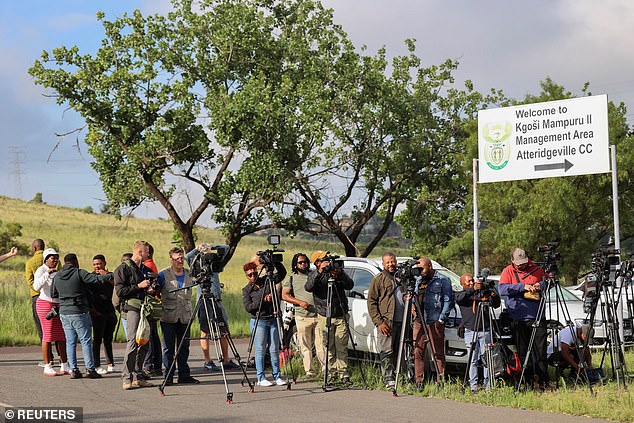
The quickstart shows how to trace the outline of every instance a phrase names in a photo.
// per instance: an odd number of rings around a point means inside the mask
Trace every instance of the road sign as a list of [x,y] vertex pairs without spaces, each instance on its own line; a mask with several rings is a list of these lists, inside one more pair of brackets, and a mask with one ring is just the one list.
[[478,112],[479,183],[604,173],[610,171],[609,156],[607,101],[607,95],[600,95],[557,101],[529,104],[504,108],[482,110]]

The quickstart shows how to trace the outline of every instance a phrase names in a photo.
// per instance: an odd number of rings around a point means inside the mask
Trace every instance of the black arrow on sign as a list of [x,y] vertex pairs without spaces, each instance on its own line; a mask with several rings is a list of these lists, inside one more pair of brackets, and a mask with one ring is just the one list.
[[572,163],[565,159],[563,163],[543,164],[534,166],[534,170],[537,171],[555,170],[560,169],[564,169],[564,173],[565,172],[570,169],[573,165]]

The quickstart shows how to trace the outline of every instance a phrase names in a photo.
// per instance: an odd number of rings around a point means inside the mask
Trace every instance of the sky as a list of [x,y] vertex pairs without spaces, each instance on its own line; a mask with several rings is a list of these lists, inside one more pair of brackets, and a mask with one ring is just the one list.
[[[634,123],[634,56],[630,50],[634,41],[634,3],[630,0],[537,0],[531,1],[509,0],[323,0],[324,5],[334,9],[334,17],[357,46],[365,45],[370,55],[385,45],[389,57],[406,53],[404,39],[416,38],[417,52],[425,66],[438,64],[449,58],[459,60],[459,66],[454,75],[459,86],[466,79],[472,80],[477,91],[486,92],[491,88],[502,89],[507,96],[518,99],[539,92],[539,82],[549,77],[579,96],[585,82],[589,82],[592,94],[607,94],[610,101],[627,104],[629,124]],[[108,21],[139,8],[144,14],[164,13],[171,8],[168,0],[61,0],[53,1],[33,0],[29,1],[7,1],[0,4],[0,189],[0,195],[30,200],[40,191],[46,203],[82,208],[90,206],[97,211],[105,199],[98,176],[90,166],[91,158],[81,140],[72,135],[61,138],[55,134],[64,134],[83,125],[81,117],[47,97],[43,87],[35,85],[27,70],[42,53],[56,47],[77,45],[82,53],[96,52],[103,37],[103,28],[96,18],[96,11],[105,11]],[[156,205],[144,205],[134,212],[139,217],[166,217],[164,211]]]

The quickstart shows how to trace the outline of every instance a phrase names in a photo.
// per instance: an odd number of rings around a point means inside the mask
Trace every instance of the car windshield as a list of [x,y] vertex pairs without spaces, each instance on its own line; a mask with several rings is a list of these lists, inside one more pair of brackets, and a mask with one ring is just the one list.
[[562,299],[566,302],[569,302],[582,301],[581,299],[569,291],[565,289],[551,289],[549,292],[548,298],[551,302],[556,300],[556,291],[560,293],[560,298],[564,298]]

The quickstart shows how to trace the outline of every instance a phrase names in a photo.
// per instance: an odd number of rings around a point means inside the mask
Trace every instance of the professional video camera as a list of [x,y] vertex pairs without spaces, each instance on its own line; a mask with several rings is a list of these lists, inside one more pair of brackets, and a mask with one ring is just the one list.
[[490,269],[486,268],[482,268],[476,277],[477,281],[481,284],[482,288],[476,292],[478,300],[487,300],[491,298],[491,294],[497,294],[494,280],[489,280],[488,277],[490,274]]
[[281,254],[284,250],[276,247],[280,244],[280,235],[270,235],[266,238],[268,243],[274,247],[263,251],[259,251],[256,253],[259,259],[260,263],[266,267],[270,271],[274,270],[275,263],[283,263],[283,255]]
[[413,258],[401,263],[397,264],[395,273],[395,277],[400,280],[406,282],[408,289],[414,290],[415,288],[416,278],[422,275],[420,267],[415,267],[419,264],[418,258]]
[[193,259],[190,264],[190,272],[194,283],[200,285],[203,293],[210,294],[214,273],[221,273],[224,269],[223,261],[229,249],[228,245],[220,244],[216,245],[206,244],[202,244],[197,255]]
[[344,267],[344,261],[339,259],[340,255],[329,255],[324,257],[320,260],[325,261],[329,261],[329,264],[324,268],[324,272],[339,271],[341,271]]
[[546,244],[546,245],[538,247],[536,251],[543,253],[543,262],[541,265],[546,273],[557,273],[557,263],[561,257],[560,253],[556,251],[561,243],[552,241]]

